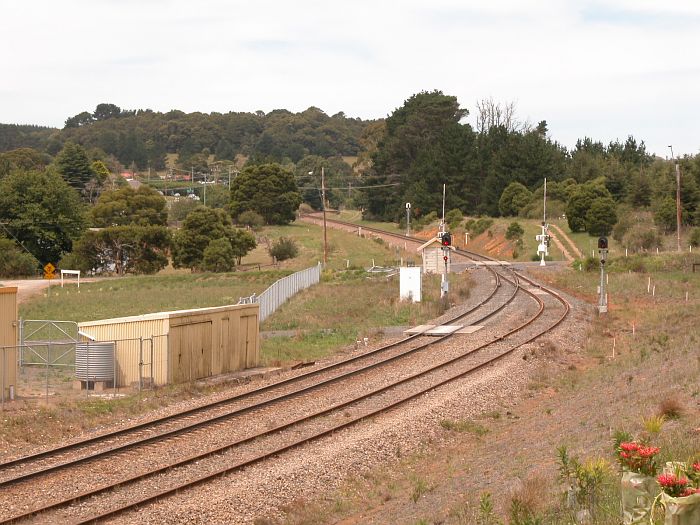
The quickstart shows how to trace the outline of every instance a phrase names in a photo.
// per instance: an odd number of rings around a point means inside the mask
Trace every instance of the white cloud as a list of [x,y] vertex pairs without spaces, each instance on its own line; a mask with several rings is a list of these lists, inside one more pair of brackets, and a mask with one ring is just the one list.
[[464,107],[472,109],[476,100],[491,96],[498,100],[516,101],[520,115],[534,122],[547,119],[552,137],[569,146],[586,134],[605,141],[633,134],[661,155],[671,141],[678,152],[695,153],[700,150],[700,114],[693,90],[700,78],[695,50],[700,49],[700,34],[695,30],[700,19],[700,5],[690,1],[665,2],[630,0],[580,2],[537,0],[404,2],[236,1],[56,1],[40,0],[4,6],[0,45],[6,52],[0,84],[0,122],[25,122],[60,126],[66,118],[106,101],[125,108],[180,109],[187,111],[265,111],[283,107],[297,112],[315,104],[330,114],[340,111],[365,118],[383,117],[420,89],[438,89],[457,96]]

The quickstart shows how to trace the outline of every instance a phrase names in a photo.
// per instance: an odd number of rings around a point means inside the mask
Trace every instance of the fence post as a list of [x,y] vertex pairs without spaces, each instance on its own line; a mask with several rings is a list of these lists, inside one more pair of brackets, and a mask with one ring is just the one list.
[[49,385],[49,364],[51,353],[51,342],[49,341],[47,348],[47,355],[45,361],[46,365],[45,368],[45,380],[46,378],[45,391],[46,401],[48,404],[48,399],[49,393],[48,395]]
[[18,332],[19,340],[19,355],[18,364],[20,368],[23,367],[24,359],[23,361],[24,345],[24,322],[21,317],[19,320],[19,328]]
[[139,364],[138,362],[139,370],[139,391],[140,393],[142,389],[143,379],[142,375],[143,359],[143,338],[141,335],[139,338]]

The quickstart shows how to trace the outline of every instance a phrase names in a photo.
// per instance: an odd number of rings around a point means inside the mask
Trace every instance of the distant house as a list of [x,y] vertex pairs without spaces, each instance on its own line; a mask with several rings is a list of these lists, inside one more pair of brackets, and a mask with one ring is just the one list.
[[133,174],[129,172],[122,172],[120,175],[125,179],[128,181],[133,179]]

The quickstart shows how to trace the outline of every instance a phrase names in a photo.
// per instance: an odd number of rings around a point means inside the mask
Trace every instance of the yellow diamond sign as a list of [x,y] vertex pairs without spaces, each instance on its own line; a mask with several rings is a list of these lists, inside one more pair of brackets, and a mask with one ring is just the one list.
[[44,267],[44,279],[53,279],[56,277],[54,271],[55,273],[56,268],[55,267],[52,263],[47,263]]

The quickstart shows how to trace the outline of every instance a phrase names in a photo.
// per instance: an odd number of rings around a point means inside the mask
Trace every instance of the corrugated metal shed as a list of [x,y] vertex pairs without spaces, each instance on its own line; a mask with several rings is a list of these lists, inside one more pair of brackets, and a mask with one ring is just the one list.
[[259,309],[258,304],[247,304],[157,313],[91,322],[79,323],[81,335],[97,341],[115,341],[116,386],[123,386],[143,381],[158,385],[188,381],[247,368],[259,365],[258,317]]
[[18,318],[16,297],[17,291],[17,287],[0,287],[0,347],[8,347],[0,350],[0,388],[2,388],[0,394],[3,400],[10,400],[10,390],[15,388],[17,377],[17,322]]

